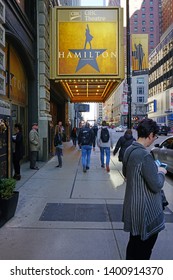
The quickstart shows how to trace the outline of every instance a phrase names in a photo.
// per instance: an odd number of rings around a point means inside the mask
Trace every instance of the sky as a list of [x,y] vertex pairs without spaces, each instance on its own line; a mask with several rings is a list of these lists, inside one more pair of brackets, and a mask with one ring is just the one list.
[[[129,10],[131,16],[135,10],[139,9],[143,0],[129,0]],[[84,6],[102,6],[104,1],[102,0],[81,0],[81,5]],[[126,18],[126,1],[128,0],[121,0],[121,7],[125,8],[124,9],[124,18]],[[109,1],[110,0],[106,0],[108,4]]]

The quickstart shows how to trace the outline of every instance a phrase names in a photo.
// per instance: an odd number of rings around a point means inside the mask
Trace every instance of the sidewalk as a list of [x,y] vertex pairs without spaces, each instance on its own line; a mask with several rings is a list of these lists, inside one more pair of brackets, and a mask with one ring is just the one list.
[[[129,234],[122,231],[123,225],[121,221],[123,197],[124,197],[125,185],[121,170],[122,164],[117,160],[117,156],[111,157],[110,174],[100,167],[99,152],[98,148],[91,154],[91,168],[87,173],[83,173],[80,159],[81,155],[80,151],[73,147],[71,142],[65,143],[63,162],[63,168],[56,168],[57,162],[56,156],[46,163],[39,163],[40,169],[37,171],[29,169],[29,162],[22,165],[22,179],[17,182],[17,188],[20,193],[19,201],[15,216],[0,229],[0,260],[11,259],[17,260],[38,259],[72,260],[76,259],[83,260],[115,260],[125,259],[125,250]],[[165,183],[165,192],[170,203],[168,208],[165,209],[166,222],[166,229],[160,233],[152,255],[152,259],[173,259],[173,244],[172,240],[173,224],[173,188],[170,184]]]

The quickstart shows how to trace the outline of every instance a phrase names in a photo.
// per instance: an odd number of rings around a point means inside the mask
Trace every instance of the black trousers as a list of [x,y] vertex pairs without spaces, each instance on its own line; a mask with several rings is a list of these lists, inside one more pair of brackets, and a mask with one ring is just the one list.
[[133,236],[131,233],[130,236],[126,251],[126,260],[149,260],[154,246],[158,236],[158,233],[156,233],[146,240],[143,241],[139,235],[137,236]]
[[20,175],[20,160],[18,156],[14,153],[13,154],[13,163],[15,174]]

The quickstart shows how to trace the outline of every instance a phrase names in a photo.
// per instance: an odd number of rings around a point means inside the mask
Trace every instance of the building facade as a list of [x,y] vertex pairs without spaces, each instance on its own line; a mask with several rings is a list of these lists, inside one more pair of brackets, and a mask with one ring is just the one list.
[[162,0],[162,12],[161,29],[162,33],[164,33],[167,29],[173,22],[173,0]]
[[149,87],[148,110],[148,116],[154,119],[159,123],[166,124],[172,128],[173,126],[173,25],[172,23],[161,38],[160,42],[150,55],[149,58]]
[[[1,81],[4,79],[5,83],[1,83],[2,87],[0,93],[1,102],[4,102],[5,106],[9,110],[8,115],[8,121],[6,121],[7,132],[7,136],[3,145],[7,148],[6,159],[6,166],[1,171],[1,175],[2,177],[11,175],[11,159],[12,153],[11,136],[15,122],[20,122],[23,128],[24,144],[24,158],[28,157],[29,152],[28,147],[28,134],[32,121],[38,122],[38,105],[37,82],[37,64],[34,62],[37,61],[36,42],[37,42],[36,23],[36,1],[34,0],[22,1],[14,0],[1,1],[1,11],[4,11],[4,21],[3,28],[1,22],[1,31],[3,31],[3,45],[1,41],[1,55],[3,58],[4,67],[1,67]],[[2,116],[0,117],[4,118],[6,117]]]

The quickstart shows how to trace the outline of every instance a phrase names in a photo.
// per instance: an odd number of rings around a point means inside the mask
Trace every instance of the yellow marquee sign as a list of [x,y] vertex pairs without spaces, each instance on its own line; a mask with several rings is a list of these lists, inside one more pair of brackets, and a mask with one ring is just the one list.
[[120,79],[124,78],[124,41],[122,9],[120,8],[86,8],[56,7],[52,9],[51,34],[51,39],[50,43],[51,51],[51,79],[66,79],[71,77],[75,78],[76,76],[89,77],[101,77]]

